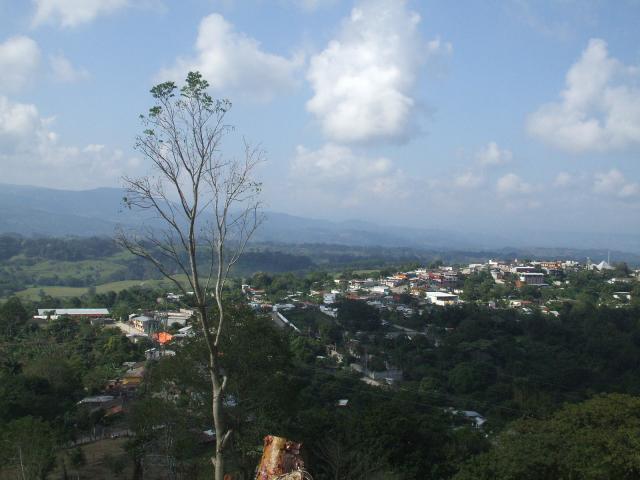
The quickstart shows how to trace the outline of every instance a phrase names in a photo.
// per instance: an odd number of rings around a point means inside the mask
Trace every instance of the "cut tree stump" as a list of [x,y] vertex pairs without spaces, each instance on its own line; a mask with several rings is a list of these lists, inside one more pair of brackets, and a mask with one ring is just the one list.
[[304,469],[304,462],[300,454],[301,444],[285,439],[287,438],[269,435],[264,438],[264,443],[263,454],[259,465],[257,469],[256,480],[305,480],[312,478]]

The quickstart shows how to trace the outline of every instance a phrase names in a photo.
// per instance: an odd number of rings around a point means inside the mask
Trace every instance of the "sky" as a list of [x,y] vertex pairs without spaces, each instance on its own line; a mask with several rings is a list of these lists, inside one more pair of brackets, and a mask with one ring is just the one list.
[[365,220],[383,224],[497,233],[514,229],[550,231],[640,234],[640,0],[505,0],[499,1],[387,0],[0,0],[0,182],[73,189],[120,186],[122,175],[144,175],[149,165],[133,147],[141,126],[137,117],[152,105],[149,88],[164,80],[182,81],[189,70],[199,70],[210,83],[212,95],[233,101],[229,119],[236,129],[225,142],[226,153],[233,156],[243,138],[265,150],[267,160],[258,170],[268,210],[332,220]]

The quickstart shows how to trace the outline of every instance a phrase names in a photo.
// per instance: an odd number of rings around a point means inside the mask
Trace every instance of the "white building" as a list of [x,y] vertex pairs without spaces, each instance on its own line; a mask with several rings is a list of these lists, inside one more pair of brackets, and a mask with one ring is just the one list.
[[338,296],[334,293],[329,293],[331,294],[324,294],[323,299],[323,303],[327,305],[330,305],[336,303],[337,297]]
[[387,295],[391,292],[390,291],[389,287],[384,285],[375,285],[369,289],[370,293],[383,295]]
[[430,303],[441,306],[455,305],[455,304],[459,303],[459,296],[457,295],[445,292],[426,292],[426,298]]

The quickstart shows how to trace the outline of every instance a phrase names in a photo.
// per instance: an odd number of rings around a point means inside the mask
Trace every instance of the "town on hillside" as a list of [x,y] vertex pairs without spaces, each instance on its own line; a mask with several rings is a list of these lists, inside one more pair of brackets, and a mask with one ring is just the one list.
[[[315,275],[317,280],[307,281],[290,274],[274,275],[259,273],[234,284],[235,293],[242,295],[248,308],[301,343],[301,357],[309,366],[334,375],[344,371],[375,388],[398,390],[408,381],[416,381],[416,372],[407,372],[394,350],[400,341],[421,343],[436,349],[447,343],[447,337],[456,332],[455,322],[442,321],[443,315],[450,315],[470,304],[489,310],[507,312],[514,323],[536,316],[559,317],[564,304],[578,301],[586,283],[598,290],[597,305],[623,309],[637,299],[640,281],[640,270],[631,270],[625,265],[613,266],[606,262],[490,260],[484,263],[450,266],[440,262],[401,271],[349,271]],[[119,317],[102,305],[89,308],[56,308],[40,305],[30,322],[44,326],[57,321],[85,322],[99,329],[121,331],[132,345],[143,345],[144,358],[124,361],[103,384],[92,386],[90,393],[77,401],[76,406],[96,418],[94,428],[73,442],[77,444],[132,434],[130,426],[121,421],[110,421],[123,415],[143,385],[147,365],[173,355],[200,329],[188,296],[166,292],[156,300],[157,308],[134,308]],[[484,403],[447,401],[445,408],[475,428],[487,428]],[[212,429],[203,427],[200,432],[202,442],[211,441]],[[335,398],[337,408],[347,408],[350,398]]]

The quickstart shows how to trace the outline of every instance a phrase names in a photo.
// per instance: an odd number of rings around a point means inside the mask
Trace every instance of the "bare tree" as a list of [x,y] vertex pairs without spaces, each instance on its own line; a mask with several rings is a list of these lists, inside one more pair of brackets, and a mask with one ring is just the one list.
[[223,289],[233,265],[238,261],[252,235],[262,220],[259,198],[261,184],[253,179],[254,169],[263,159],[263,152],[246,144],[240,157],[228,159],[221,154],[221,141],[232,129],[223,122],[231,104],[226,100],[215,100],[207,93],[208,83],[198,72],[190,72],[183,87],[179,89],[173,82],[160,83],[150,90],[156,104],[141,119],[145,129],[137,138],[136,148],[151,162],[152,174],[141,178],[123,178],[128,195],[124,199],[126,206],[149,212],[151,217],[160,221],[161,228],[151,226],[132,232],[119,232],[118,241],[132,253],[149,261],[184,295],[192,294],[208,351],[208,366],[212,397],[211,411],[216,435],[216,449],[211,459],[216,480],[224,480],[224,455],[231,433],[225,426],[222,409],[222,402],[228,380],[219,364],[219,346],[225,320],[225,310],[222,298]]

